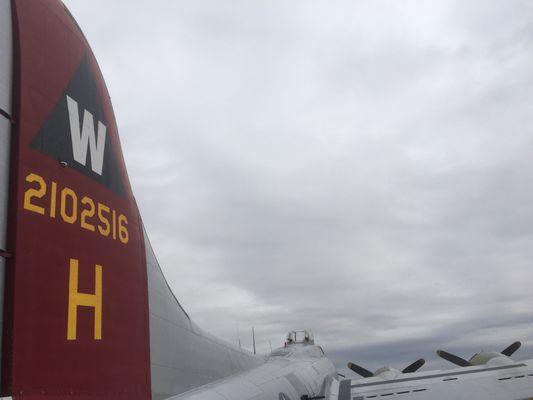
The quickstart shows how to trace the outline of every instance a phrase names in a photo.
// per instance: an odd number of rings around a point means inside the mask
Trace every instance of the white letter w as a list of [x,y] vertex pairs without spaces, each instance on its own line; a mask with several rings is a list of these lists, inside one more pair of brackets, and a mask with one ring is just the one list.
[[97,174],[102,175],[102,171],[105,147],[106,127],[102,122],[98,121],[98,138],[96,141],[93,116],[89,111],[84,110],[83,123],[80,135],[80,128],[78,106],[77,102],[67,95],[67,101],[69,117],[73,156],[74,160],[85,166],[87,157],[87,151],[90,147],[91,165],[92,170]]

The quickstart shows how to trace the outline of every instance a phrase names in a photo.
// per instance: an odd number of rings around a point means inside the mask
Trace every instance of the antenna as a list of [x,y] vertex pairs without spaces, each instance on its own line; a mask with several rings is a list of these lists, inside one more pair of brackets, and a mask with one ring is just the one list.
[[255,335],[255,331],[253,326],[252,328],[252,332],[253,346],[253,351],[255,355],[256,353],[256,348]]

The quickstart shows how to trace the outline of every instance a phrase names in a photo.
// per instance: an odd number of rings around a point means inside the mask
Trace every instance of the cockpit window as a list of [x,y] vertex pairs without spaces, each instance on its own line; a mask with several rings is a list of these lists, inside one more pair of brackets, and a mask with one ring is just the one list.
[[301,343],[314,344],[314,337],[312,332],[308,330],[302,330],[298,331],[292,331],[288,332],[286,342],[286,344]]

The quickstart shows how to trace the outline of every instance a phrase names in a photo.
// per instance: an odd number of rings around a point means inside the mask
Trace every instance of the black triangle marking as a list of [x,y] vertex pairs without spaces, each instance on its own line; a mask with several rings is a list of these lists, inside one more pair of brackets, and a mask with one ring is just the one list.
[[[59,161],[65,161],[71,168],[75,169],[121,196],[124,196],[124,186],[118,170],[118,164],[111,144],[109,127],[104,114],[102,104],[95,80],[87,60],[84,56],[66,89],[62,94],[58,101],[30,144],[31,147]],[[67,102],[67,95],[77,102],[80,127],[81,132],[85,110],[89,111],[93,117],[95,135],[97,139],[98,122],[102,123],[107,127],[103,160],[101,175],[93,170],[91,163],[91,149],[88,147],[85,165],[74,159],[69,114]]]

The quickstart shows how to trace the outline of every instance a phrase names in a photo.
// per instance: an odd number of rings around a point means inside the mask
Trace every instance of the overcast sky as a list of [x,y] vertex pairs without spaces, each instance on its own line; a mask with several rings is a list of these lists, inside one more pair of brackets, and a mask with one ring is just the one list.
[[373,370],[387,363],[401,368],[422,355],[438,368],[447,365],[436,360],[435,349],[444,348],[466,357],[480,350],[502,349],[517,338],[525,343],[517,358],[533,357],[533,101],[533,3],[524,1],[202,1],[98,1],[70,0],[66,2],[93,47],[111,94],[132,185],[153,246],[175,295],[199,326],[225,339],[251,348],[250,326],[255,326],[260,352],[280,345],[287,330],[310,328],[340,369],[351,359]]

